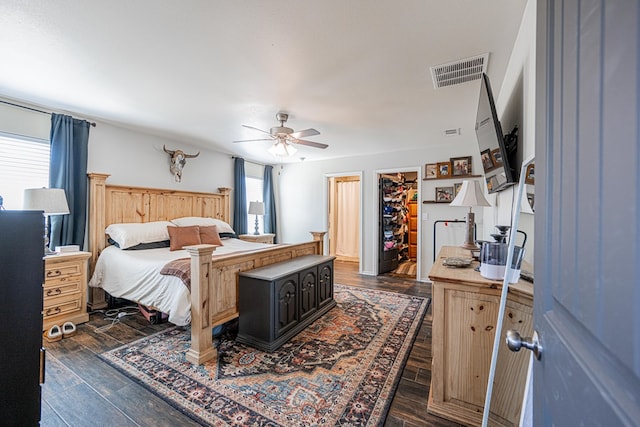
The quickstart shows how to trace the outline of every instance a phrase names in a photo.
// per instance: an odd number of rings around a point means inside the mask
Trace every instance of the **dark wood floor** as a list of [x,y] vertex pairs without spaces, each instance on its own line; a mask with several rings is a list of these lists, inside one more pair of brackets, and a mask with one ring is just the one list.
[[[123,317],[120,322],[103,331],[97,330],[110,324],[102,313],[91,314],[90,322],[78,326],[78,334],[54,343],[44,343],[47,350],[46,381],[42,388],[42,426],[194,426],[198,424],[134,381],[126,377],[98,358],[98,354],[167,328],[172,324],[152,325],[139,314]],[[459,426],[457,424],[432,415],[427,412],[427,402],[431,372],[431,307],[427,313],[414,344],[384,425],[409,427],[424,426]],[[406,278],[387,276],[362,276],[357,273],[357,263],[337,262],[335,266],[335,283],[393,291],[406,294],[431,297],[431,285]]]

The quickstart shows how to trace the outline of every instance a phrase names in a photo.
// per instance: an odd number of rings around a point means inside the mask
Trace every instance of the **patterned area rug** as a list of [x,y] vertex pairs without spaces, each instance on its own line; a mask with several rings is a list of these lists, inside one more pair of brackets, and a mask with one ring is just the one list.
[[185,360],[185,352],[190,342],[189,329],[177,326],[100,355],[103,359],[142,384],[200,423],[218,426],[237,425],[256,426],[371,426],[383,423],[411,347],[431,299],[339,285],[335,284],[334,297],[338,305],[273,353],[268,353],[234,342],[236,330],[232,324],[214,341],[219,350],[218,359],[196,367]]

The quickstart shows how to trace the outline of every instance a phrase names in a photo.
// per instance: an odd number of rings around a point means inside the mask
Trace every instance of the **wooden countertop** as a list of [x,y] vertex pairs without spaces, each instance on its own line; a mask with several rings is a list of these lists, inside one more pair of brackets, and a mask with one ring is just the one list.
[[[469,258],[473,258],[471,251],[460,247],[452,246],[443,246],[440,251],[429,273],[429,278],[434,282],[439,281],[455,283],[463,282],[496,289],[502,289],[502,280],[490,280],[483,277],[474,269],[479,266],[479,262],[474,260],[469,268],[454,268],[443,265],[443,260],[449,257]],[[533,296],[533,284],[524,280],[520,279],[517,283],[509,285],[509,290],[517,293],[521,293],[529,296]],[[523,269],[532,270],[531,265],[523,261]]]

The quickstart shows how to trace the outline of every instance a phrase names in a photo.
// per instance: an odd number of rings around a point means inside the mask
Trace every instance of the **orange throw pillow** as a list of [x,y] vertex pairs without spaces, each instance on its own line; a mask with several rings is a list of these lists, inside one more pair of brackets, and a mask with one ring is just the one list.
[[170,238],[170,251],[180,250],[185,246],[201,244],[199,226],[191,226],[179,227],[167,226]]
[[202,244],[210,244],[215,245],[222,246],[223,244],[219,236],[216,224],[211,226],[200,226],[199,229],[200,235],[200,239]]

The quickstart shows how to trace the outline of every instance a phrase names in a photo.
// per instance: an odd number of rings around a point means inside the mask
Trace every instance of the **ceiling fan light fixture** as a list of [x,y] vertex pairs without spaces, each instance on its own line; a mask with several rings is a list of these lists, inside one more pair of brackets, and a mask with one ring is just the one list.
[[293,155],[297,152],[297,149],[291,145],[283,141],[278,141],[272,145],[268,150],[271,154],[280,157],[289,157]]

